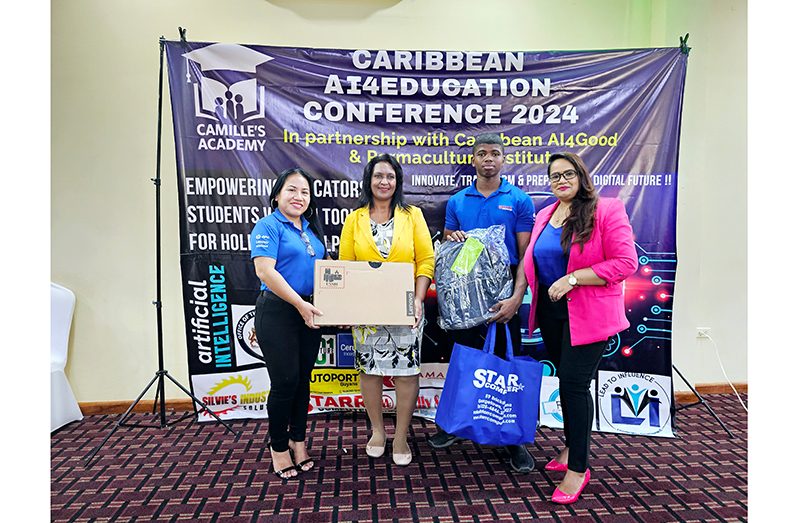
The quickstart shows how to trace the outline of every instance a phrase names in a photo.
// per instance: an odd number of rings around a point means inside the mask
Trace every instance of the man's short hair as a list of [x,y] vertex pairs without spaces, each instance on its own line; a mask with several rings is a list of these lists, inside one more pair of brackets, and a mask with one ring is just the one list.
[[472,149],[472,154],[475,154],[478,146],[484,144],[492,144],[499,145],[503,155],[504,151],[504,145],[502,139],[500,135],[496,133],[483,133],[476,136]]

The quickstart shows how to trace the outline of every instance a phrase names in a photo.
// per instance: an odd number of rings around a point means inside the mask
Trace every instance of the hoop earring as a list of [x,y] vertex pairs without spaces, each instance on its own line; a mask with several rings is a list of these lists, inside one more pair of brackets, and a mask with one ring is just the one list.
[[305,217],[307,218],[311,218],[314,215],[315,211],[315,209],[311,207],[309,207],[307,213],[309,210],[309,214]]
[[272,199],[270,203],[271,208],[273,209],[277,209],[278,205],[277,204],[276,199]]

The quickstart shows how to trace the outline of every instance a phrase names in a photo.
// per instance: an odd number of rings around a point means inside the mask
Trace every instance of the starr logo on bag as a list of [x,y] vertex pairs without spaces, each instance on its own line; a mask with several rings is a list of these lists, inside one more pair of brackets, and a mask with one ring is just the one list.
[[475,370],[473,384],[477,388],[485,388],[496,391],[503,394],[520,391],[524,390],[524,385],[518,382],[519,378],[517,374],[510,373],[506,377],[492,370],[481,368]]

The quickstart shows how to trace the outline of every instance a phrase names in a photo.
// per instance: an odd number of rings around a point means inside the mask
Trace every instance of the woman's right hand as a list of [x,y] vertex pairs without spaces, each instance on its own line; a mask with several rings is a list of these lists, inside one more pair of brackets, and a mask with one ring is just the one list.
[[307,326],[314,329],[318,329],[320,327],[315,324],[315,316],[321,316],[324,314],[322,312],[310,303],[303,301],[297,308],[304,321]]

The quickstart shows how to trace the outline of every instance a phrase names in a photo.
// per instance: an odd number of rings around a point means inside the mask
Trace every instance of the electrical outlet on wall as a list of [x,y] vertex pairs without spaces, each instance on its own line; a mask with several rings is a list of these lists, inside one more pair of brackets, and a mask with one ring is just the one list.
[[697,327],[697,332],[696,337],[700,339],[704,338],[702,339],[710,338],[711,328],[709,327]]

